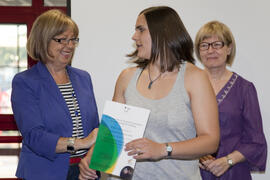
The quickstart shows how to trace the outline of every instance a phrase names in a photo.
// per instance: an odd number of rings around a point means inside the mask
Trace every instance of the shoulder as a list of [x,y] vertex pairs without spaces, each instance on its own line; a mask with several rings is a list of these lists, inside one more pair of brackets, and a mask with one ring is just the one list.
[[67,66],[68,71],[69,71],[73,73],[78,76],[85,77],[89,77],[90,75],[87,71],[77,68],[69,66]]
[[84,85],[88,86],[90,82],[90,86],[92,86],[92,79],[90,75],[87,71],[73,67],[69,66],[67,66],[67,70],[69,74],[72,81],[77,81],[81,83],[79,84],[86,84]]
[[235,85],[238,90],[238,91],[242,96],[244,96],[242,95],[247,96],[251,93],[252,94],[257,94],[257,91],[255,85],[250,81],[244,78],[238,74],[234,72],[234,74],[233,75],[237,77],[237,79],[235,83],[237,85]]
[[123,70],[122,71],[120,75],[128,76],[132,76],[138,68],[136,67],[129,67]]
[[209,81],[208,77],[205,71],[194,65],[190,63],[188,63],[186,64],[185,79],[185,84],[190,85],[195,85],[199,83],[200,84],[202,82]]
[[37,97],[41,91],[42,77],[36,67],[37,66],[33,66],[33,67],[29,69],[22,72],[16,74],[13,79],[12,82],[12,91],[11,95],[12,101],[14,101],[14,97],[26,97],[26,94],[30,94]]
[[114,93],[113,100],[118,102],[125,103],[125,99],[124,95],[129,83],[137,69],[139,68],[135,67],[130,67],[125,69],[120,73],[120,74],[117,80],[115,87]]
[[244,78],[240,75],[234,72],[234,74],[232,75],[237,76],[237,80],[240,85],[246,87],[251,86],[254,84],[252,82]]
[[187,91],[190,97],[201,96],[206,96],[206,94],[213,93],[213,89],[210,83],[207,73],[203,70],[190,63],[187,63],[186,68],[184,80],[184,84]]
[[23,82],[29,84],[36,84],[33,82],[39,82],[41,78],[41,77],[36,65],[34,65],[34,66],[27,70],[17,73],[14,77],[12,82],[14,83],[17,82]]
[[122,71],[119,76],[117,81],[122,83],[124,84],[128,84],[131,79],[138,68],[136,67],[131,67],[127,68],[123,70]]

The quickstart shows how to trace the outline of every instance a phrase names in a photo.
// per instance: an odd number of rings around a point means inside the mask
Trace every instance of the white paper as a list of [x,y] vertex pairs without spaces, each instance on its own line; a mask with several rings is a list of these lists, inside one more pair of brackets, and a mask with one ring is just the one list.
[[121,171],[127,173],[133,173],[133,171],[136,161],[132,156],[128,156],[124,150],[125,144],[135,139],[142,138],[144,133],[145,128],[150,114],[150,110],[142,108],[119,103],[111,101],[106,101],[103,113],[99,130],[95,147],[90,165],[90,168],[102,171],[111,174],[121,176]]

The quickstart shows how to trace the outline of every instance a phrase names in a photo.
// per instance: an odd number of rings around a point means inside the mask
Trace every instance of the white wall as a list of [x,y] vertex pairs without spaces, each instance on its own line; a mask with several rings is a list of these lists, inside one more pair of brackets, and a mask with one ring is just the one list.
[[[104,0],[73,0],[71,3],[71,16],[77,23],[80,29],[80,44],[74,57],[73,66],[86,70],[91,74],[93,82],[99,113],[101,114],[105,100],[110,100],[112,97],[116,80],[121,70],[128,66],[125,55],[133,51],[133,42],[131,38],[138,13],[143,9],[153,5],[167,5],[177,10],[180,16],[191,36],[194,39],[198,30],[202,25],[211,20],[218,20],[223,22],[230,27],[235,37],[237,46],[237,55],[232,70],[236,72],[254,83],[257,89],[260,103],[264,126],[265,134],[269,145],[270,135],[270,114],[268,109],[270,104],[270,85],[269,81],[270,75],[269,69],[270,61],[268,52],[270,52],[270,25],[269,21],[270,15],[270,0],[259,0],[255,1],[249,0],[205,0],[201,1],[197,0],[157,0],[153,1],[147,0],[138,0],[134,1],[124,0],[116,0],[112,1]],[[268,157],[268,165],[265,174],[252,174],[255,180],[270,180],[270,163]]]

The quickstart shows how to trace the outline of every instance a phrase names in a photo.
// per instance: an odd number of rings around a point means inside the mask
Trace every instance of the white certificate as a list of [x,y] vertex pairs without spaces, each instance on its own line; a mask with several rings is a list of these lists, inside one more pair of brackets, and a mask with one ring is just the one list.
[[148,119],[150,112],[150,110],[142,108],[119,103],[110,101],[106,101],[98,133],[96,142],[91,160],[89,167],[106,173],[115,175],[127,179],[133,172],[136,161],[132,156],[128,156],[124,150],[125,144],[135,139],[143,137],[144,132]]

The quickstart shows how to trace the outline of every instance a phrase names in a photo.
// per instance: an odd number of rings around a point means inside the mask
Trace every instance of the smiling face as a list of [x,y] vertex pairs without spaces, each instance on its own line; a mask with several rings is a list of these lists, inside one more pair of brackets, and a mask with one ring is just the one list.
[[[211,45],[208,50],[199,50],[201,61],[205,67],[209,69],[214,68],[222,67],[226,67],[226,63],[228,55],[230,55],[231,51],[231,47],[225,44],[222,48],[218,49],[214,49]],[[222,41],[217,37],[219,36],[212,36],[210,37],[205,39],[200,43],[211,43],[219,41]]]
[[138,53],[137,54],[138,57],[144,59],[150,59],[151,54],[152,42],[150,34],[146,20],[144,15],[142,14],[138,16],[135,27],[135,32],[132,38],[134,40],[136,44]]
[[[47,59],[46,64],[50,64],[64,66],[68,65],[70,63],[74,53],[76,45],[73,44],[72,41],[70,41],[66,44],[62,44],[52,39],[49,44],[48,49],[49,59]],[[59,35],[58,35],[53,38],[60,39],[70,39],[75,38],[72,30],[70,29],[68,29],[68,30]]]

